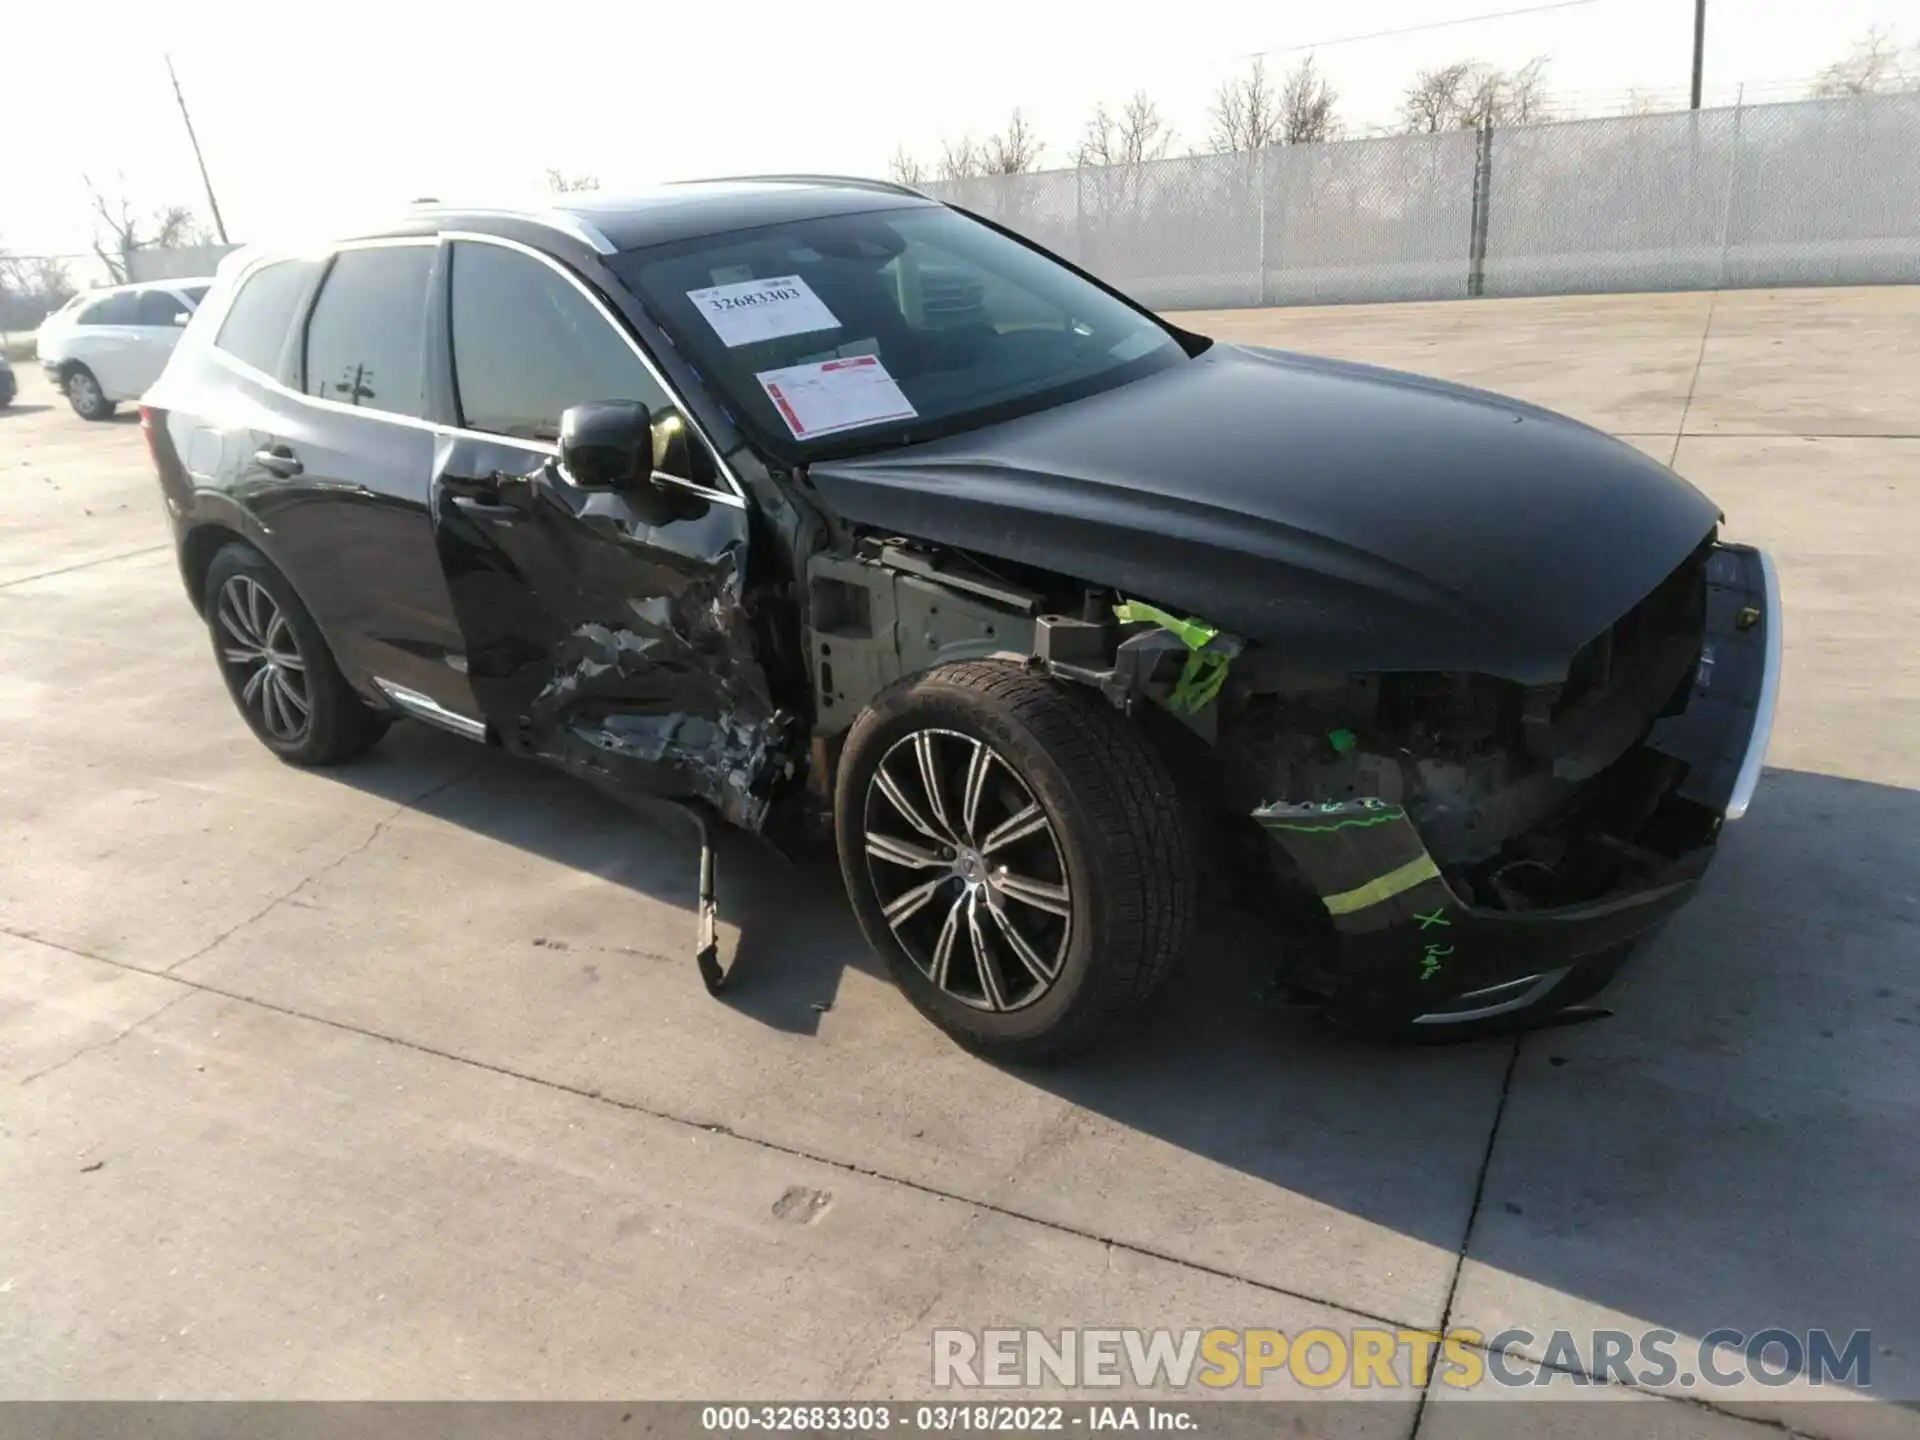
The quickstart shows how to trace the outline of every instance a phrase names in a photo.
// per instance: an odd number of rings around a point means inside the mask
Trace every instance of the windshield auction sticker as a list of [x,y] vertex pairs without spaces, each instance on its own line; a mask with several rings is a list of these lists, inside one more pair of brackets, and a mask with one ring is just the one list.
[[895,420],[913,418],[918,414],[876,355],[858,355],[761,372],[756,377],[796,439],[809,440],[832,433]]
[[799,275],[722,284],[686,292],[728,348],[794,335],[838,328],[840,322]]

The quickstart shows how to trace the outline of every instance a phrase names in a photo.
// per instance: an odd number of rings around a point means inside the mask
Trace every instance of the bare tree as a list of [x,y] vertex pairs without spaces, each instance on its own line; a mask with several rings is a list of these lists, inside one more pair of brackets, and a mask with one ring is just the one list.
[[1473,66],[1470,62],[1456,62],[1439,68],[1421,70],[1403,94],[1402,118],[1404,132],[1430,134],[1456,127],[1463,94],[1467,90]]
[[64,261],[52,256],[17,256],[0,248],[0,330],[20,330],[32,328],[74,294],[75,290]]
[[927,178],[924,166],[901,145],[888,162],[888,172],[891,179],[900,184],[915,188],[920,187]]
[[1334,138],[1339,128],[1334,111],[1337,93],[1323,75],[1318,72],[1313,55],[1309,54],[1285,77],[1280,94],[1281,137],[1286,144],[1319,143]]
[[981,167],[986,174],[1009,175],[1026,173],[1036,168],[1045,145],[1037,137],[1017,107],[1013,112],[1005,130],[989,137],[982,148]]
[[1812,89],[1813,96],[1823,98],[1874,93],[1905,88],[1920,80],[1920,46],[1910,52],[1896,43],[1892,29],[1876,26],[1869,29],[1863,38],[1855,42],[1848,56],[1821,71]]
[[1482,129],[1543,122],[1550,114],[1551,100],[1545,84],[1546,57],[1538,57],[1513,72],[1476,62],[1462,60],[1437,69],[1421,70],[1402,96],[1402,129],[1407,133],[1435,133],[1450,129]]
[[1073,154],[1074,164],[1084,167],[1134,165],[1164,158],[1172,142],[1173,133],[1145,92],[1137,92],[1126,103],[1117,118],[1102,104],[1098,106]]
[[1207,143],[1214,153],[1249,151],[1280,143],[1283,136],[1281,107],[1266,77],[1264,61],[1256,56],[1244,76],[1224,81],[1218,89],[1210,111],[1211,125]]
[[122,189],[110,197],[83,174],[82,178],[89,191],[96,222],[91,246],[115,284],[126,284],[131,273],[131,256],[140,249],[181,247],[210,243],[210,233],[200,226],[191,208],[171,205],[145,216],[138,214]]
[[602,187],[598,176],[591,173],[568,174],[558,167],[548,167],[545,173],[550,192],[562,194],[598,191]]
[[1545,73],[1549,62],[1546,56],[1537,56],[1525,65],[1505,76],[1503,107],[1495,122],[1506,125],[1522,125],[1543,123],[1552,117],[1552,101],[1546,86]]
[[957,141],[942,140],[940,157],[935,165],[939,179],[948,181],[973,177],[983,173],[985,160],[981,147],[969,136],[963,136]]

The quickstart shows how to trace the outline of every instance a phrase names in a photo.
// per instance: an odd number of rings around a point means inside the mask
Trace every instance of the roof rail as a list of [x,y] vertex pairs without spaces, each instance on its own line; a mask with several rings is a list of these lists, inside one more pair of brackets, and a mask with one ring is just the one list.
[[512,207],[467,205],[434,200],[414,203],[413,214],[442,214],[450,216],[479,216],[522,220],[560,231],[586,244],[599,255],[617,254],[618,248],[602,231],[577,213],[556,207],[516,208]]
[[676,185],[710,183],[759,182],[832,185],[908,195],[923,199],[931,198],[918,189],[902,183],[865,177],[818,173],[772,173],[726,176],[698,177],[671,182]]

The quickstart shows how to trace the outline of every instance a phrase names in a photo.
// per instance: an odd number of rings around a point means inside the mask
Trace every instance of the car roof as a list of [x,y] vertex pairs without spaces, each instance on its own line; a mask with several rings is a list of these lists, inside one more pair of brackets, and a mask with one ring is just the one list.
[[98,287],[80,292],[65,304],[62,308],[78,303],[100,299],[124,292],[141,292],[157,289],[175,290],[193,286],[211,286],[214,282],[214,276],[191,276],[158,278],[109,286]]
[[421,202],[400,225],[381,227],[391,233],[416,232],[429,220],[441,228],[493,229],[495,221],[509,220],[555,228],[605,254],[779,222],[882,209],[933,205],[939,203],[906,186],[854,177],[810,175],[769,175],[682,181],[643,190],[572,193],[529,206],[468,206],[431,201]]

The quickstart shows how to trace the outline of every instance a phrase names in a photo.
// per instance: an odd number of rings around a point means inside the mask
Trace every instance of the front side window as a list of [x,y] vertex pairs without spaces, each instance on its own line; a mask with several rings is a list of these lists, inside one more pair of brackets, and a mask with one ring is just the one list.
[[610,320],[577,286],[545,262],[507,247],[457,240],[451,251],[450,325],[455,385],[462,427],[530,441],[555,442],[564,410],[583,402],[618,399],[639,401],[656,416],[656,468],[709,488],[723,488],[712,460],[698,440],[666,415],[673,400]]
[[1184,362],[1187,354],[1166,328],[1078,275],[998,232],[942,207],[927,205],[807,219],[628,252],[611,262],[747,423],[773,450],[812,456],[932,438],[1082,397]]
[[135,292],[124,291],[107,297],[88,307],[77,318],[76,323],[82,325],[129,325],[137,323],[138,296]]
[[319,267],[316,261],[293,259],[268,263],[252,271],[243,281],[230,304],[213,345],[260,372],[278,376],[281,358],[298,308],[309,289]]
[[303,388],[306,394],[351,406],[414,417],[424,414],[424,323],[434,251],[432,245],[400,245],[343,250],[335,257],[308,319],[304,351]]

